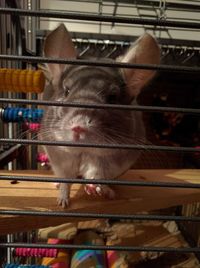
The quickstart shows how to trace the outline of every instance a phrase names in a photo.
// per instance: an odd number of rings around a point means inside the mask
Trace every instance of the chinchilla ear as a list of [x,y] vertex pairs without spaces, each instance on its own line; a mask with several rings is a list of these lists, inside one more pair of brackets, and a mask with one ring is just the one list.
[[[145,34],[136,40],[136,41],[124,55],[120,57],[120,61],[125,63],[140,64],[159,64],[160,62],[160,49],[158,44],[155,38],[146,32]],[[136,97],[140,92],[144,85],[146,84],[152,79],[156,72],[155,70],[135,69],[121,68],[121,71],[123,75],[127,85],[127,89],[130,96],[132,97]]]
[[[73,59],[71,58],[76,58],[77,54],[72,41],[69,33],[64,24],[61,24],[47,36],[44,45],[44,55],[45,57],[54,58],[59,58],[63,59],[68,58]],[[61,64],[47,63],[46,66],[48,68],[42,68],[45,70],[45,74],[48,80],[51,80],[54,85],[58,84],[58,82],[65,67],[65,64]]]

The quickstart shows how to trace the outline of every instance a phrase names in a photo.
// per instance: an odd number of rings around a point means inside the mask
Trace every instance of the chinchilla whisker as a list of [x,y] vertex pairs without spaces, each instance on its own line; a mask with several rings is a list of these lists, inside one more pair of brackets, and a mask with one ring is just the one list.
[[19,129],[16,133],[16,137],[19,139],[25,136],[26,135],[31,134],[30,130],[25,130],[21,132]]

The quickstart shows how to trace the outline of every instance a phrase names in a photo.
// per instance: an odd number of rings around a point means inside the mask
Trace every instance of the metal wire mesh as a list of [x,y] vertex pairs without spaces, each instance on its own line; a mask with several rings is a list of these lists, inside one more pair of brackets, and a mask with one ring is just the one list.
[[[192,29],[200,29],[200,22],[194,22],[173,21],[154,19],[129,18],[114,16],[83,14],[78,14],[56,11],[36,11],[8,8],[0,8],[0,14],[7,14],[23,16],[29,16],[59,18],[81,20],[131,24],[139,24],[156,26],[174,27]],[[199,73],[200,67],[172,66],[158,65],[115,63],[110,63],[102,61],[97,62],[89,60],[51,59],[42,57],[7,55],[0,55],[0,59],[14,61],[25,61],[31,63],[45,63],[43,62],[54,63],[69,64],[95,66],[126,68],[133,68],[150,69],[175,72],[191,72]],[[121,215],[90,213],[76,213],[56,212],[24,211],[0,210],[0,215],[14,215],[39,216],[59,217],[96,218],[108,218],[117,220],[121,219],[142,220],[183,221],[200,222],[200,217],[169,216],[151,215]],[[165,107],[118,105],[99,105],[66,103],[49,101],[28,100],[1,98],[0,102],[6,104],[11,103],[49,105],[70,107],[106,109],[140,110],[144,111],[159,112],[163,111],[168,112],[172,111],[175,112],[186,113],[194,115],[200,115],[200,109],[194,109],[170,107]],[[125,149],[174,151],[199,153],[200,149],[189,147],[155,146],[149,145],[135,145],[113,144],[82,144],[62,142],[37,141],[28,139],[5,139],[1,138],[0,143],[5,144],[9,143],[16,144],[36,144],[60,146],[76,146],[102,148],[118,148]],[[188,253],[192,252],[199,253],[200,247],[182,248],[148,247],[106,246],[61,245],[56,245],[55,248],[64,249],[96,249],[109,250],[140,251]],[[196,188],[200,189],[200,184],[158,182],[123,181],[109,180],[95,180],[94,184],[124,185],[146,187]],[[58,179],[20,176],[11,176],[1,175],[0,180],[14,180],[29,181],[79,183],[86,184],[87,182],[80,179],[72,179],[56,178]],[[51,247],[53,245],[25,243],[0,243],[0,247],[14,248],[17,247]]]

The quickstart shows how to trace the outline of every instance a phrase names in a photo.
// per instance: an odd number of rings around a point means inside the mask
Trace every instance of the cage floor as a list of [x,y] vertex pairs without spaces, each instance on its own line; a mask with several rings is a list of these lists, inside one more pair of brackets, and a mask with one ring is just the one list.
[[[70,205],[65,211],[70,212],[126,214],[131,214],[151,211],[184,204],[200,201],[200,189],[188,189],[157,187],[113,186],[117,195],[117,199],[111,201],[98,197],[92,197],[85,194],[82,185],[74,184],[72,187]],[[58,191],[53,183],[29,182],[20,182],[13,184],[9,181],[0,180],[0,210],[16,210],[49,211],[61,211],[65,210],[55,204]],[[199,183],[199,170],[194,169],[168,170],[163,169],[157,170],[149,169],[151,170],[130,170],[119,179],[151,181],[174,182],[185,183],[183,182],[195,183]],[[17,232],[23,229],[24,231],[34,229],[65,223],[67,221],[78,221],[81,219],[75,218],[54,217],[16,216],[10,216],[4,215],[0,217],[0,234]],[[25,170],[23,171],[0,171],[0,175],[6,175],[45,176],[53,176],[52,172],[42,171],[31,171]]]

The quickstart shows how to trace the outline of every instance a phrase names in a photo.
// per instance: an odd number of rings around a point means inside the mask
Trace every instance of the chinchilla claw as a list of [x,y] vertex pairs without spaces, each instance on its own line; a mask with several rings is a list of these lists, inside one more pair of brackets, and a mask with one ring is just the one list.
[[69,201],[68,198],[63,198],[59,197],[57,200],[58,205],[61,206],[63,207],[61,208],[65,208],[69,205]]
[[100,185],[98,185],[97,184],[96,189],[97,194],[102,195],[102,189]]

